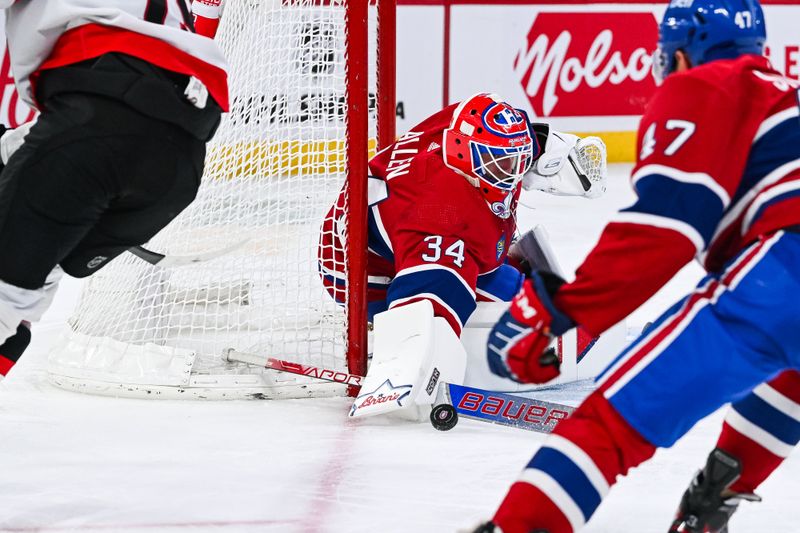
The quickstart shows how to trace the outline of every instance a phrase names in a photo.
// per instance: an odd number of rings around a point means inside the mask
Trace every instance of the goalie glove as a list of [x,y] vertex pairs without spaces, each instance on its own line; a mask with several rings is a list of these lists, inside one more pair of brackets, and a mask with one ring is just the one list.
[[605,192],[607,176],[607,159],[605,143],[598,137],[581,138],[574,135],[554,131],[544,124],[534,124],[534,128],[539,138],[546,137],[543,153],[523,178],[523,188],[527,190],[534,189],[556,195],[571,196],[582,196],[588,198],[597,198]]

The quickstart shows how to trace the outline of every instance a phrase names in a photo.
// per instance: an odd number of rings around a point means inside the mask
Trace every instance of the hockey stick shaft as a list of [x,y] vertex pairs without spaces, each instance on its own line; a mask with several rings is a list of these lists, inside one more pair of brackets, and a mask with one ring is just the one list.
[[279,371],[300,375],[327,381],[360,387],[363,377],[355,374],[308,365],[237,351],[233,349],[229,349],[225,351],[225,357],[228,361],[241,362]]
[[153,265],[156,265],[166,257],[166,255],[155,252],[149,250],[141,246],[135,246],[128,249],[129,252],[143,260]]
[[152,251],[140,246],[135,246],[128,249],[129,252],[152,265],[156,265],[165,268],[169,268],[180,267],[205,262],[226,255],[242,246],[251,239],[247,238],[236,242],[233,244],[214,250],[187,255],[167,255]]
[[[447,383],[445,391],[445,401],[453,406],[459,415],[470,419],[539,432],[550,432],[560,420],[566,418],[575,408],[558,403],[532,399],[512,394],[488,391],[472,387]],[[302,375],[326,381],[356,386],[361,386],[362,376],[339,371],[241,352],[229,348],[225,353],[225,358],[230,361],[246,363],[279,371]]]

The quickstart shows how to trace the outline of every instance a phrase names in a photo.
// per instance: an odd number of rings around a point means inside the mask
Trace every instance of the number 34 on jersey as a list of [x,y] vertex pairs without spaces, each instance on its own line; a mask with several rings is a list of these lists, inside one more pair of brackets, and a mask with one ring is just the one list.
[[445,237],[438,235],[430,235],[423,239],[427,246],[427,251],[423,252],[421,257],[424,262],[441,263],[443,258],[446,260],[450,258],[453,264],[459,268],[463,266],[464,260],[465,246],[463,240],[459,239],[449,244],[445,242]]

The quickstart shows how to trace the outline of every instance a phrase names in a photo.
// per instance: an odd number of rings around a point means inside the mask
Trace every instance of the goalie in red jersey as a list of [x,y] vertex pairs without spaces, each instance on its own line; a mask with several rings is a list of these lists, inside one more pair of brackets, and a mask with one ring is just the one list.
[[663,78],[641,121],[638,139],[639,157],[631,179],[638,197],[610,223],[570,284],[550,274],[533,274],[490,334],[487,354],[496,372],[523,382],[544,382],[559,374],[558,362],[545,352],[549,340],[577,324],[598,335],[643,303],[694,257],[702,262],[708,273],[695,290],[670,308],[606,368],[597,379],[597,389],[545,441],[508,492],[492,520],[477,530],[483,533],[571,533],[584,527],[619,476],[650,458],[658,447],[670,447],[698,421],[727,402],[734,402],[719,447],[685,495],[671,532],[722,533],[739,500],[756,498],[750,493],[800,439],[800,408],[796,370],[800,365],[800,132],[797,83],[776,72],[762,54],[766,37],[763,12],[756,0],[673,0],[664,14],[654,63],[656,78]]
[[[583,139],[550,131],[546,125],[531,125],[525,112],[502,101],[494,94],[479,94],[433,114],[376,155],[369,163],[368,299],[370,319],[378,315],[375,325],[376,348],[363,391],[370,391],[373,379],[378,387],[390,376],[396,389],[400,382],[409,384],[413,398],[419,381],[399,370],[384,368],[382,353],[386,336],[381,333],[384,326],[394,334],[424,330],[445,347],[436,352],[452,354],[452,360],[441,361],[422,345],[407,349],[390,342],[394,357],[428,379],[431,364],[451,382],[463,381],[463,357],[456,354],[460,348],[458,337],[478,301],[509,301],[521,286],[525,276],[507,260],[516,232],[515,212],[525,176],[538,187],[557,192],[594,196],[603,192],[605,172],[585,172],[578,155],[587,145],[604,152],[600,139]],[[320,269],[324,284],[337,302],[344,303],[344,251],[342,239],[345,199],[342,194],[324,221],[320,249]],[[359,409],[357,400],[353,415],[377,413],[380,409]]]

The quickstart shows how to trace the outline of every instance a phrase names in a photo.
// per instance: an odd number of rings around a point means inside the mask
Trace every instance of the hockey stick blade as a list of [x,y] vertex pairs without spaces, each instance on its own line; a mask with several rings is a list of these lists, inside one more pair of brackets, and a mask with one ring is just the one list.
[[512,246],[521,254],[523,265],[531,271],[536,270],[545,270],[556,274],[563,278],[565,277],[563,270],[559,264],[549,243],[549,238],[546,231],[543,226],[537,225],[521,236]]
[[447,390],[450,402],[456,410],[460,417],[538,432],[549,433],[553,430],[558,422],[566,418],[574,411],[573,407],[558,403],[528,398],[522,396],[506,393],[488,391],[466,386],[447,383]]
[[[527,398],[513,394],[494,392],[467,386],[446,383],[446,403],[453,406],[459,416],[479,421],[503,425],[531,431],[550,433],[559,421],[565,418],[575,409],[571,406]],[[226,349],[223,356],[228,361],[245,363],[279,371],[302,375],[317,379],[354,386],[361,386],[362,377],[354,374],[286,361],[238,351],[233,349]]]
[[355,374],[312,366],[238,351],[231,349],[227,349],[224,353],[224,358],[229,361],[245,363],[270,369],[309,377],[342,384],[360,387],[363,377]]
[[152,251],[140,246],[135,246],[127,250],[132,254],[149,263],[164,268],[172,268],[185,266],[205,262],[223,256],[239,248],[251,239],[247,238],[228,246],[214,250],[190,255],[167,255]]

